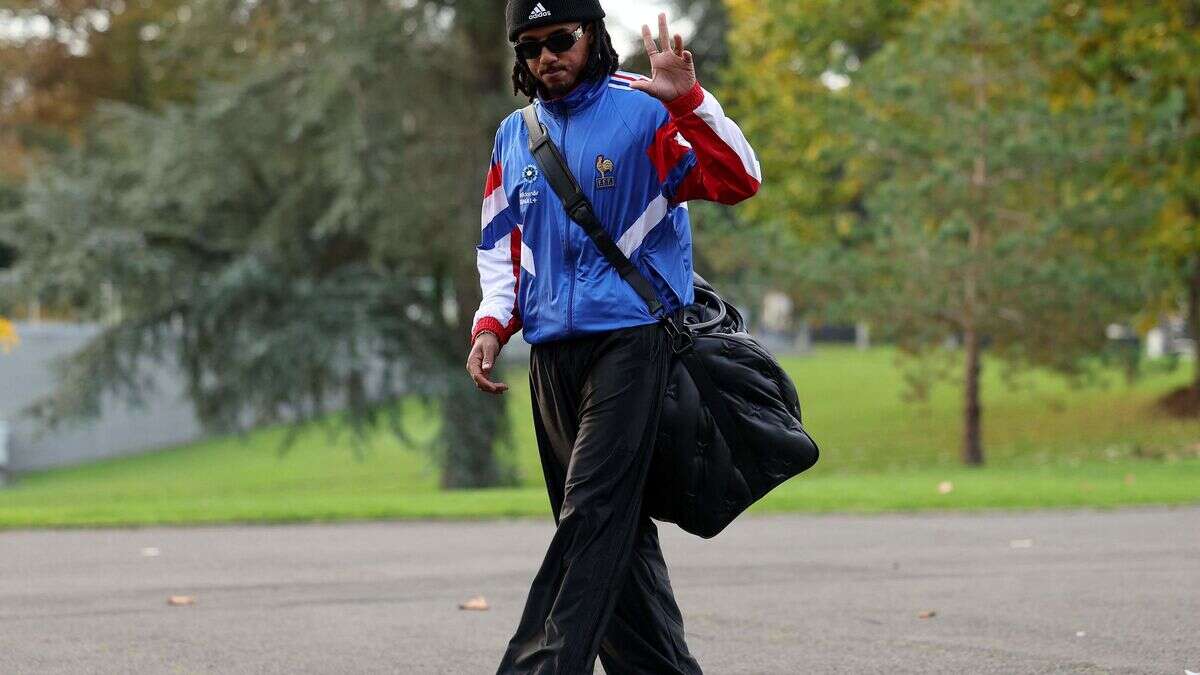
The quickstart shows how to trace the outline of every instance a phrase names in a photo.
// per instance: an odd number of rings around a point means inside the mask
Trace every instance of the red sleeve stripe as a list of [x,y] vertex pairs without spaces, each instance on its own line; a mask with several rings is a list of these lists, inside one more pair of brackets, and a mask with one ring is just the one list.
[[655,140],[648,153],[657,173],[660,183],[665,182],[672,171],[691,149],[691,147],[679,132],[678,127],[673,123],[667,122],[657,130]]
[[499,163],[495,163],[490,168],[487,175],[483,197],[485,198],[491,195],[493,191],[502,185],[503,181],[503,174],[502,167]]

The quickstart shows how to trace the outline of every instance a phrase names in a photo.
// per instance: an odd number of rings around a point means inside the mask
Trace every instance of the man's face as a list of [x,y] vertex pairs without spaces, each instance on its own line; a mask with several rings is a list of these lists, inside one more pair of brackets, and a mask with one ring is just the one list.
[[[587,29],[583,38],[579,40],[567,51],[556,54],[544,46],[539,57],[525,61],[528,68],[540,82],[550,97],[560,97],[570,92],[579,80],[586,64],[593,39],[592,31]],[[548,25],[523,32],[518,37],[518,42],[533,41],[542,41],[555,34],[569,34],[581,26],[579,22]]]

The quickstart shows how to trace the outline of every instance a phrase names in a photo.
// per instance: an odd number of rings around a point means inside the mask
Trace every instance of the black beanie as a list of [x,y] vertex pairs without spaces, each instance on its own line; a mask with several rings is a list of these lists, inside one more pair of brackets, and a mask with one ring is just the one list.
[[605,13],[598,0],[507,0],[506,9],[506,23],[510,41],[514,43],[520,33],[529,29],[552,24],[568,22],[588,22],[605,18]]

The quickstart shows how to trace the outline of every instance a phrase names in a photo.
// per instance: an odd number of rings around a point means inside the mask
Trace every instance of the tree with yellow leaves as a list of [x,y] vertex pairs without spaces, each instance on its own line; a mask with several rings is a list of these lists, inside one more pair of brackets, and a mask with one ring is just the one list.
[[8,353],[18,344],[19,339],[12,323],[0,315],[0,353]]
[[[1071,48],[1070,59],[1059,75],[1060,94],[1073,100],[1094,100],[1098,92],[1114,91],[1140,112],[1137,140],[1150,151],[1128,170],[1146,175],[1151,181],[1149,188],[1162,197],[1156,225],[1143,242],[1161,266],[1174,280],[1164,304],[1174,308],[1184,304],[1190,332],[1200,340],[1200,77],[1200,0],[1176,0],[1169,2],[1127,2],[1123,0],[1054,0],[1053,26]],[[1174,409],[1200,415],[1200,359],[1196,360],[1193,385],[1172,395]]]

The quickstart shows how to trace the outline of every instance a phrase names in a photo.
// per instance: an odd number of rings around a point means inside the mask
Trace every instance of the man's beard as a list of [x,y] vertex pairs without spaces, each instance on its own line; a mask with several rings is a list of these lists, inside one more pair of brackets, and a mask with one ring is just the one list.
[[[560,98],[570,93],[578,83],[578,78],[572,80],[561,84],[549,85],[541,78],[537,78],[542,93],[545,98]],[[553,72],[565,72],[561,70]]]
[[569,85],[565,85],[549,87],[543,84],[542,88],[547,98],[560,98],[570,93],[574,88],[576,84],[572,83]]

